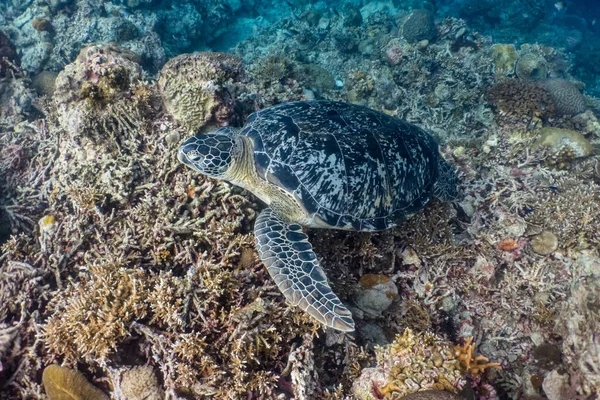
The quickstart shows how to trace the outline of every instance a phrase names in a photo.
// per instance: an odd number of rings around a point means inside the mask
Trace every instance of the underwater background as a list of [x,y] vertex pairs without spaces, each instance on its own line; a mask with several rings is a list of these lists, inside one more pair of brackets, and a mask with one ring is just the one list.
[[[199,0],[0,0],[0,399],[398,399],[411,400],[474,399],[600,399],[600,1],[469,0],[313,1]],[[247,191],[187,170],[177,159],[177,147],[191,134],[225,126],[241,127],[256,110],[291,101],[323,99],[362,105],[418,125],[437,138],[443,157],[459,171],[462,197],[451,205],[433,200],[423,210],[394,229],[373,234],[312,229],[306,230],[335,292],[353,312],[357,330],[349,335],[326,329],[284,299],[255,253],[253,222],[264,205]]]

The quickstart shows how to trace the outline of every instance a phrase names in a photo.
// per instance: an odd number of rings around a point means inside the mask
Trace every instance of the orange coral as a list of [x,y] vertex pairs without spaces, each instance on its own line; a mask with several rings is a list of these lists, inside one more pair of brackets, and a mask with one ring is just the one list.
[[477,375],[483,372],[488,368],[494,368],[503,369],[499,363],[488,363],[489,359],[484,356],[480,355],[473,357],[475,346],[472,342],[474,338],[470,337],[465,339],[465,344],[462,346],[459,345],[455,346],[455,355],[459,362],[462,368],[469,372],[473,375]]
[[507,238],[502,240],[497,244],[498,249],[499,249],[503,251],[510,252],[518,248],[518,244],[517,240]]

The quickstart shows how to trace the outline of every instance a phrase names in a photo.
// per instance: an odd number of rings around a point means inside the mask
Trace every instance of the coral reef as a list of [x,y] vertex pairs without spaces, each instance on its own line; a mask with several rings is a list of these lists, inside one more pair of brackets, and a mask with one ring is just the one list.
[[[364,369],[353,387],[353,393],[359,399],[375,399],[382,398],[405,399],[412,399],[409,394],[431,389],[453,393],[458,393],[468,383],[463,371],[467,371],[474,375],[478,374],[488,368],[493,367],[498,368],[499,364],[487,363],[487,358],[481,356],[473,357],[473,351],[472,338],[468,339],[464,346],[458,346],[454,347],[432,333],[415,333],[407,328],[401,335],[397,335],[395,341],[388,346],[376,348],[377,362],[377,367]],[[455,398],[449,395],[445,396],[440,393],[438,397],[431,397],[432,399]],[[417,399],[422,397],[413,397]]]
[[172,59],[163,67],[158,82],[158,86],[166,108],[175,120],[191,132],[195,132],[211,123],[219,126],[227,124],[231,121],[234,111],[234,95],[232,86],[244,79],[244,68],[240,59],[229,54],[204,52],[202,53],[184,54]]
[[559,165],[567,163],[576,158],[586,157],[592,154],[593,149],[591,144],[581,133],[572,130],[548,127],[540,129],[539,137],[533,144],[532,149],[545,148],[550,152],[551,158],[549,161]]
[[[387,383],[385,372],[417,375],[417,369],[375,365],[374,354],[391,353],[390,339],[411,327],[418,338],[433,337],[447,349],[448,363],[424,351],[415,366],[430,366],[434,374],[419,381],[396,380],[399,389],[427,387],[444,367],[451,367],[470,398],[486,399],[595,398],[599,392],[597,361],[600,185],[598,100],[585,96],[585,111],[573,90],[582,91],[575,77],[585,82],[585,95],[597,95],[598,28],[573,15],[552,20],[553,5],[521,0],[510,3],[489,0],[399,1],[343,4],[309,1],[128,1],[52,0],[0,2],[1,55],[0,103],[0,398],[46,399],[40,370],[57,362],[80,371],[110,397],[135,396],[136,383],[146,382],[166,398],[301,398],[339,400],[352,396],[352,386],[363,381],[365,392],[375,396],[367,383]],[[168,113],[155,80],[167,58],[186,52],[231,49],[244,62],[230,56],[241,76],[214,81],[223,95],[224,112],[206,113],[205,129],[214,124],[238,126],[251,111],[286,101],[306,99],[349,100],[413,122],[432,132],[439,140],[444,157],[458,169],[464,197],[451,206],[432,201],[423,211],[393,230],[371,234],[321,230],[307,230],[335,290],[354,312],[358,330],[351,336],[323,330],[285,303],[256,257],[251,231],[260,203],[243,190],[182,170],[176,158],[176,147],[190,128]],[[549,77],[568,81],[572,94],[554,102],[548,80],[511,79],[518,55],[545,59]],[[374,316],[366,314],[355,299],[372,275],[398,291]],[[556,153],[537,144],[548,127],[580,132],[579,150],[593,148],[587,157],[575,158],[575,150],[564,146]],[[410,43],[403,38],[404,22],[425,9],[436,17],[428,22],[430,38]],[[404,398],[456,398],[454,385],[443,391],[422,390]],[[481,372],[473,343],[478,351],[503,366]],[[403,392],[388,384],[387,398],[401,398]],[[50,95],[53,72],[60,73],[54,95]],[[90,45],[81,53],[85,43],[113,41],[118,45]],[[399,354],[412,354],[410,348],[397,349]]]
[[109,137],[116,136],[140,123],[144,116],[144,98],[138,98],[143,86],[141,70],[138,58],[128,50],[112,45],[106,46],[92,46],[83,48],[75,62],[66,66],[56,79],[54,98],[57,108],[59,124],[71,135],[79,135],[90,138],[99,143]]

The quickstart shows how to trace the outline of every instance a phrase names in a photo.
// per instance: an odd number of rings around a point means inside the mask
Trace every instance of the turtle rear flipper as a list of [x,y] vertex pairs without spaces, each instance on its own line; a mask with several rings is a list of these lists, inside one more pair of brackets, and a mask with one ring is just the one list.
[[350,312],[333,292],[310,244],[300,225],[287,222],[276,214],[273,209],[267,208],[260,213],[255,224],[255,239],[259,254],[269,273],[288,301],[304,310],[321,323],[340,331],[354,331],[354,322]]

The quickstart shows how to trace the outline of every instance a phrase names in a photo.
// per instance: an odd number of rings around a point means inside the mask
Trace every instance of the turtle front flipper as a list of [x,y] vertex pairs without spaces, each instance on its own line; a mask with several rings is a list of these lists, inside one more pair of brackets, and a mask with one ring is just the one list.
[[310,244],[307,236],[302,230],[301,226],[295,223],[289,223],[275,213],[273,209],[267,208],[260,213],[255,224],[255,239],[259,254],[269,273],[288,301],[304,310],[310,315],[327,326],[342,331],[354,331],[354,322],[350,312],[333,292]]

